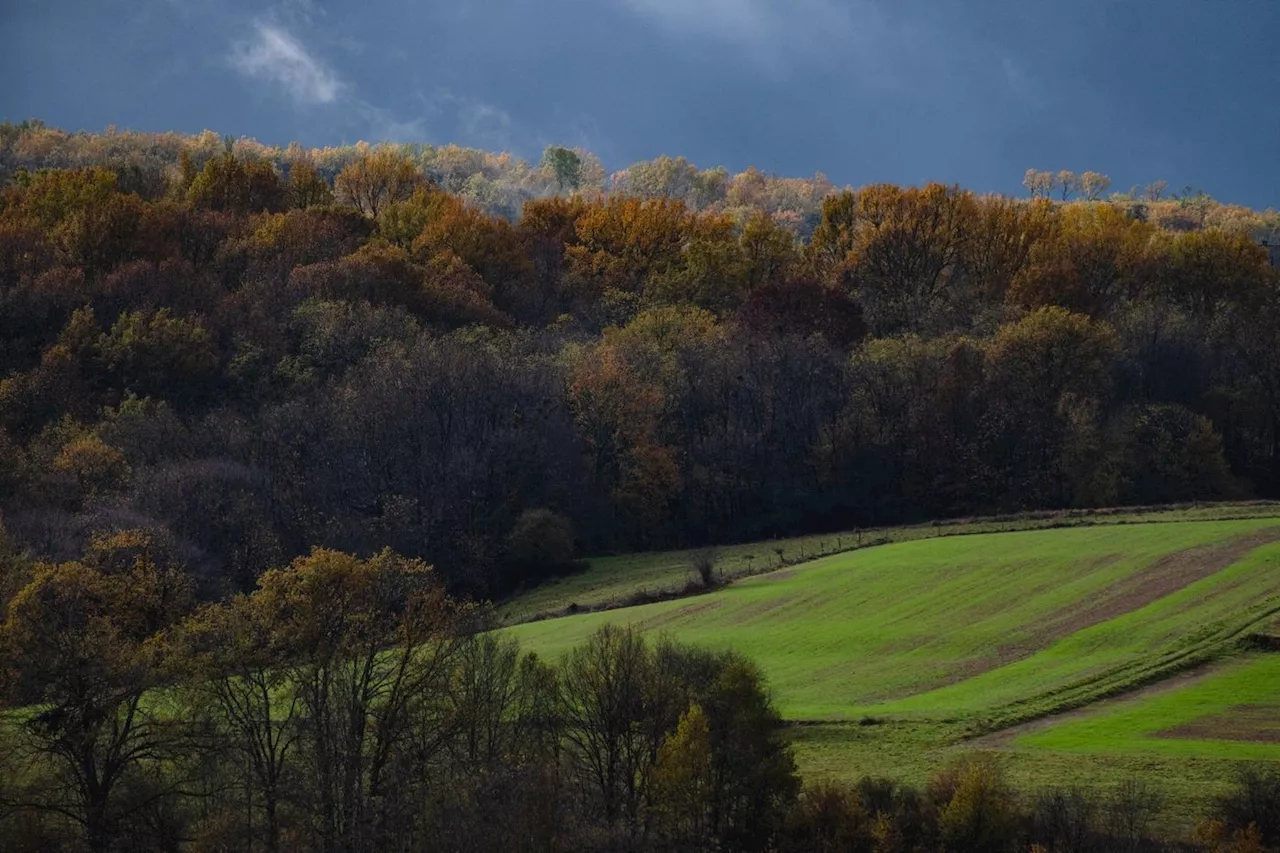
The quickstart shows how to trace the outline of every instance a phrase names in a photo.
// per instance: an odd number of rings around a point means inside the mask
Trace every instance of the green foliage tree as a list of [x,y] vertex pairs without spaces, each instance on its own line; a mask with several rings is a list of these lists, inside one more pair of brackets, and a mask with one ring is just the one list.
[[582,177],[582,161],[578,154],[571,150],[560,146],[549,146],[544,152],[542,160],[542,168],[550,172],[556,182],[558,189],[562,192],[568,190],[573,191],[580,188]]

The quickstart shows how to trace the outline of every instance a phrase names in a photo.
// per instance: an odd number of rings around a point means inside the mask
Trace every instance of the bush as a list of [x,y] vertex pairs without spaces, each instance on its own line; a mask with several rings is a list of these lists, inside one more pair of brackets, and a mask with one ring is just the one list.
[[1067,789],[1053,788],[1044,791],[1037,797],[1032,814],[1033,839],[1057,853],[1082,853],[1090,848],[1093,832],[1094,819],[1099,809],[1098,800],[1089,792],[1077,787]]
[[936,775],[929,785],[929,795],[938,817],[938,834],[941,847],[952,853],[993,853],[1014,848],[1019,836],[1019,815],[1014,794],[1008,786],[999,765],[984,756],[964,759]]
[[1217,800],[1217,817],[1227,830],[1247,832],[1250,827],[1256,827],[1261,844],[1268,847],[1280,844],[1280,770],[1270,769],[1265,770],[1254,766],[1246,766],[1238,772],[1234,790]]
[[567,518],[547,509],[529,509],[521,513],[508,536],[507,547],[508,558],[515,566],[519,574],[517,580],[534,580],[567,572],[573,565],[575,550],[575,536],[572,522]]
[[718,581],[715,570],[719,559],[719,553],[717,549],[709,548],[695,552],[692,558],[692,566],[702,587],[709,589],[716,585]]
[[865,809],[859,792],[831,783],[821,783],[807,789],[794,810],[789,826],[787,850],[817,853],[869,853],[875,849],[874,814]]

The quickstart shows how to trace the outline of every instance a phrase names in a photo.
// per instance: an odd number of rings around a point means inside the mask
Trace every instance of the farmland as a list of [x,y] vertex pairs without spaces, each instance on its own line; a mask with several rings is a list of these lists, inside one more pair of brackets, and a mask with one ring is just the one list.
[[[980,748],[1001,754],[1015,780],[1029,788],[1069,780],[1105,787],[1137,774],[1162,780],[1169,824],[1185,825],[1229,779],[1233,760],[1280,759],[1280,655],[1241,652],[1247,636],[1270,628],[1280,610],[1280,519],[1264,517],[1193,521],[1167,516],[1164,523],[1111,524],[911,539],[833,555],[741,580],[705,594],[620,609],[529,622],[508,629],[527,647],[554,658],[611,621],[704,646],[735,649],[758,661],[788,722],[802,771],[811,778],[854,779],[869,772],[919,782],[956,752]],[[607,562],[590,570],[619,584],[617,566]],[[680,558],[668,554],[664,563],[673,572]]]

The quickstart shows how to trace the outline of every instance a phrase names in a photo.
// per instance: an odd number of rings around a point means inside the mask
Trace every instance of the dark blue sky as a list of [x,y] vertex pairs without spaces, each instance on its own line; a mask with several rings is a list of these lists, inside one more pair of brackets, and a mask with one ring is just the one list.
[[589,147],[612,169],[664,153],[737,170],[752,165],[791,176],[824,171],[837,183],[944,181],[980,190],[1017,191],[1026,168],[1104,171],[1117,189],[1164,178],[1174,189],[1190,183],[1223,200],[1263,207],[1280,204],[1280,0],[469,0],[0,0],[0,118],[38,117],[68,129],[214,130],[278,143],[333,144],[361,139],[454,142],[535,157],[549,142]]

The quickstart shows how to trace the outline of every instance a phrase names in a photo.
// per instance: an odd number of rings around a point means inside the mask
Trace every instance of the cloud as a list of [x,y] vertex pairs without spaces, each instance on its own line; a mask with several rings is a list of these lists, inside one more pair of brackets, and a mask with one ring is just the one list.
[[[227,56],[228,63],[246,79],[268,83],[278,88],[300,106],[323,107],[334,122],[376,142],[426,142],[435,133],[446,132],[457,143],[492,149],[505,149],[526,133],[506,110],[492,103],[440,87],[428,96],[419,91],[414,93],[421,107],[416,116],[384,102],[371,100],[350,77],[323,60],[296,34],[322,26],[313,20],[325,13],[311,0],[278,0],[270,12],[252,22],[252,37],[231,43]],[[323,44],[359,61],[365,45],[347,36],[327,37]],[[358,64],[347,70],[359,72]]]
[[296,103],[304,105],[329,104],[335,103],[345,86],[331,69],[310,53],[300,41],[283,28],[275,24],[256,22],[254,39],[233,44],[229,59],[234,68],[247,77],[264,80],[281,86]]
[[1037,82],[1024,70],[1023,66],[1008,56],[1004,56],[1001,61],[1001,68],[1006,83],[1010,91],[1021,100],[1034,107],[1044,107],[1044,97]]
[[506,111],[491,104],[473,101],[463,103],[459,111],[459,126],[465,136],[475,144],[488,145],[501,148],[509,147],[511,143],[511,131],[512,121],[510,116]]
[[747,51],[746,58],[773,76],[783,76],[797,64],[842,64],[852,68],[865,84],[882,85],[888,82],[886,67],[902,59],[898,54],[911,52],[910,32],[891,22],[873,0],[616,0],[625,8],[676,36],[688,39],[713,39]]
[[757,41],[768,34],[768,3],[761,0],[622,0],[624,4],[636,12],[673,29],[722,37],[737,41]]
[[399,120],[392,111],[358,99],[353,104],[356,113],[360,115],[365,124],[367,133],[377,142],[409,143],[425,141],[428,137],[427,122],[422,118],[417,118],[406,121]]
[[436,125],[453,126],[453,141],[458,144],[494,149],[506,149],[512,145],[513,139],[524,140],[526,130],[517,127],[511,115],[501,107],[465,94],[459,94],[443,87],[438,87],[428,95],[420,91],[415,95]]
[[759,47],[781,45],[793,51],[809,50],[816,46],[824,48],[852,37],[859,41],[884,23],[875,8],[861,0],[850,3],[838,3],[833,0],[621,0],[622,4],[634,12],[678,33],[713,37],[721,40]]

